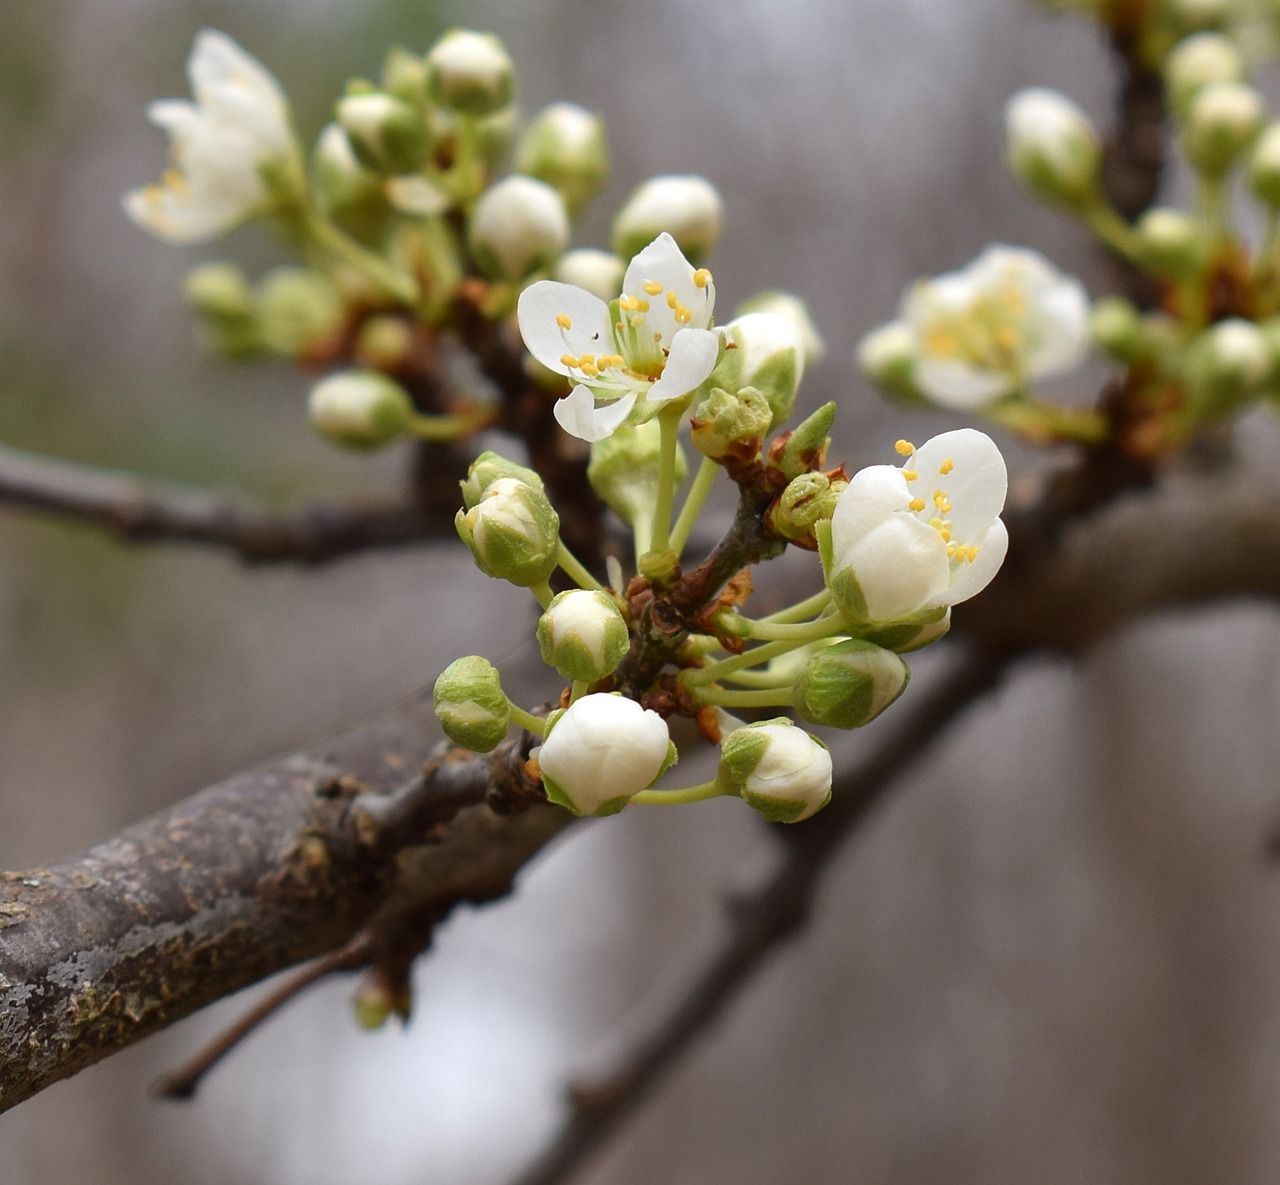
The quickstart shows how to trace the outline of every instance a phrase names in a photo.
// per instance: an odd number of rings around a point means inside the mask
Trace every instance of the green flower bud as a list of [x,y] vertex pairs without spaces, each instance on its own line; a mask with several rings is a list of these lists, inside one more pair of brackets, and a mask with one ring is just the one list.
[[613,599],[604,591],[575,589],[563,592],[554,597],[538,621],[537,634],[543,660],[566,679],[593,684],[613,673],[630,649],[630,635],[626,622]]
[[833,766],[825,745],[785,717],[743,726],[732,731],[722,744],[717,780],[727,791],[736,794],[771,822],[794,823],[810,817],[830,801]]
[[261,337],[272,350],[287,357],[299,357],[319,341],[332,337],[341,328],[344,316],[343,300],[337,288],[327,276],[305,268],[279,267],[268,272],[257,285],[257,301]]
[[1204,228],[1201,222],[1180,210],[1159,207],[1148,210],[1134,225],[1142,265],[1155,275],[1166,278],[1185,278],[1197,273],[1204,263],[1206,252]]
[[789,540],[811,550],[817,547],[814,528],[817,522],[831,517],[840,493],[847,487],[847,481],[832,481],[825,473],[807,472],[797,476],[790,481],[768,513],[768,524],[771,530]]
[[445,33],[426,55],[425,63],[427,96],[434,105],[472,116],[491,115],[512,103],[515,91],[515,69],[501,41],[491,34],[456,29]]
[[313,428],[332,442],[351,449],[370,450],[382,447],[400,438],[405,434],[413,409],[409,396],[399,385],[385,375],[372,371],[349,370],[332,375],[313,386],[309,398],[309,412]]
[[397,175],[413,172],[424,164],[429,150],[428,132],[421,114],[412,104],[383,92],[374,91],[347,95],[337,103],[337,117],[348,138],[354,155],[367,168],[380,174]]
[[860,727],[870,722],[898,698],[905,689],[910,676],[909,668],[894,651],[861,639],[851,639],[825,649],[811,658],[793,684],[792,693],[796,712],[803,719],[813,724],[848,729]]
[[498,171],[508,158],[520,127],[520,113],[516,104],[511,104],[491,114],[471,121],[470,128],[476,153],[490,176]]
[[459,535],[471,550],[478,566],[485,574],[524,587],[544,585],[558,565],[559,517],[542,491],[515,478],[500,478],[490,484],[479,502],[469,510],[458,512],[454,522]]
[[1082,110],[1064,96],[1048,88],[1030,88],[1015,95],[1005,107],[1006,153],[1009,169],[1023,186],[1040,199],[1079,210],[1095,201],[1099,193],[1102,151],[1096,132]]
[[1236,317],[1216,323],[1200,334],[1189,352],[1185,378],[1188,388],[1200,405],[1209,409],[1225,412],[1241,401],[1257,394],[1271,376],[1274,360],[1265,334],[1252,322]]
[[415,347],[415,335],[411,324],[402,317],[389,314],[377,314],[367,318],[361,325],[354,344],[354,357],[362,367],[383,371],[397,371],[405,367]]
[[857,351],[857,362],[869,381],[888,396],[906,403],[922,403],[923,399],[915,386],[914,377],[917,359],[916,339],[911,327],[904,321],[893,321],[873,330],[861,339]]
[[[514,164],[515,171],[544,181],[559,192],[571,216],[577,219],[607,183],[610,165],[609,150],[603,119],[575,104],[560,101],[542,110],[527,127],[517,143]],[[615,288],[608,299],[616,295]]]
[[1179,42],[1171,51],[1165,61],[1163,69],[1166,98],[1169,107],[1179,119],[1184,118],[1193,98],[1203,86],[1223,82],[1243,82],[1246,77],[1245,65],[1239,50],[1231,39],[1219,33],[1208,32],[1197,34]]
[[313,186],[322,208],[332,214],[361,207],[375,209],[383,205],[382,178],[360,163],[342,126],[331,122],[320,133],[313,153],[311,170]]
[[696,450],[710,459],[720,461],[730,456],[747,462],[758,456],[773,418],[773,411],[765,397],[754,388],[747,386],[735,394],[716,387],[693,409],[691,427],[691,442]]
[[802,338],[790,319],[775,314],[756,312],[737,317],[725,326],[726,346],[715,369],[704,384],[704,388],[720,387],[731,392],[739,392],[744,388],[754,388],[765,397],[773,414],[772,427],[778,427],[790,416],[803,372],[805,351]]
[[629,260],[662,233],[670,233],[689,262],[697,266],[704,261],[720,236],[723,223],[723,202],[717,189],[707,179],[692,175],[670,175],[652,178],[635,189],[614,218],[610,243],[614,253]]
[[783,317],[789,320],[800,336],[803,346],[803,366],[817,364],[825,354],[825,345],[804,301],[793,294],[780,290],[770,290],[761,293],[741,303],[735,311],[735,318],[751,313],[767,313]]
[[[628,525],[641,528],[647,524],[656,503],[658,484],[661,428],[655,419],[641,425],[625,425],[603,440],[592,444],[587,474],[590,484],[600,498]],[[688,470],[683,449],[677,447],[675,477],[677,483],[683,480]]]
[[383,90],[397,98],[416,105],[424,102],[426,93],[426,66],[422,56],[411,53],[398,45],[389,49],[384,58],[381,78]]
[[435,714],[444,732],[454,744],[477,753],[490,752],[504,740],[509,730],[510,704],[502,689],[499,672],[488,660],[480,656],[468,656],[456,660],[448,666],[435,683],[433,697]]
[[534,271],[550,266],[566,247],[569,235],[569,220],[563,201],[557,192],[545,183],[528,177],[513,175],[488,188],[481,196],[473,210],[468,229],[468,246],[477,264],[487,276],[518,282]]
[[582,288],[608,303],[617,298],[622,286],[627,262],[610,252],[589,248],[570,250],[559,258],[552,277],[558,281]]
[[1121,363],[1128,366],[1141,354],[1144,344],[1143,323],[1141,314],[1133,304],[1122,297],[1109,296],[1100,299],[1094,304],[1091,313],[1091,331],[1094,342],[1103,351]]
[[1248,176],[1250,189],[1263,203],[1275,210],[1280,208],[1280,122],[1273,122],[1263,131],[1254,148],[1248,165]]
[[830,442],[829,434],[836,412],[835,402],[828,402],[807,418],[793,431],[775,439],[769,449],[769,462],[789,479],[793,479],[803,473],[819,468],[823,462]]
[[1219,178],[1225,175],[1257,136],[1263,122],[1265,110],[1261,95],[1252,87],[1235,81],[1208,84],[1200,89],[1190,103],[1183,129],[1183,149],[1189,163],[1198,173],[1211,178]]
[[490,486],[500,478],[512,478],[525,483],[540,492],[544,491],[544,485],[540,476],[533,470],[515,463],[492,451],[485,451],[470,464],[467,480],[460,483],[465,509],[470,510],[479,503]]
[[187,274],[184,284],[184,295],[188,305],[203,317],[216,322],[240,324],[253,316],[251,291],[243,271],[236,265],[226,262],[201,264]]
[[940,611],[934,610],[918,615],[916,619],[900,621],[884,627],[863,632],[861,636],[866,641],[901,654],[916,651],[939,640],[949,632],[951,625],[951,611],[949,606]]

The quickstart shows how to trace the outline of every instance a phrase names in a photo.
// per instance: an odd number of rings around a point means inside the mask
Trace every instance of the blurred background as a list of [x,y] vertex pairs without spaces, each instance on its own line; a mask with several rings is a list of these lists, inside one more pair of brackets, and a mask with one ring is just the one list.
[[[750,1185],[781,1180],[1152,1185],[1280,1180],[1280,874],[1265,853],[1280,820],[1280,611],[1246,603],[1142,623],[1077,665],[1029,663],[906,778],[827,876],[814,924],[781,954],[583,1180]],[[891,316],[906,282],[965,263],[992,239],[1037,246],[1096,286],[1100,271],[1081,234],[1023,199],[999,166],[999,112],[1010,91],[1032,83],[1057,86],[1103,117],[1112,83],[1104,48],[1083,23],[1052,19],[1020,0],[471,1],[383,0],[20,0],[0,7],[0,441],[225,489],[277,504],[391,486],[403,457],[347,458],[310,435],[302,409],[306,378],[272,365],[240,369],[200,356],[177,292],[196,259],[230,255],[255,268],[275,259],[251,230],[201,254],[156,243],[123,219],[118,194],[160,172],[165,140],[143,117],[150,99],[188,93],[182,68],[193,33],[206,24],[226,30],[278,74],[311,136],[349,75],[372,73],[393,41],[419,51],[453,23],[497,31],[518,61],[526,110],[563,97],[604,112],[614,141],[614,182],[577,241],[603,243],[610,209],[651,173],[703,172],[725,192],[729,222],[712,264],[726,309],[766,286],[792,289],[808,299],[830,349],[801,392],[805,408],[838,398],[837,454],[855,465],[882,459],[896,437],[922,438],[954,421],[881,406],[848,365],[856,337]],[[715,803],[576,827],[525,872],[515,900],[453,917],[417,975],[417,1012],[408,1030],[356,1031],[344,981],[318,987],[216,1070],[194,1105],[153,1103],[143,1088],[246,1007],[234,998],[0,1117],[0,1175],[7,1185],[405,1185],[499,1183],[550,1133],[566,1076],[603,1064],[675,994],[717,933],[723,896],[768,868],[770,837],[738,803]],[[0,513],[0,866],[17,869],[71,852],[233,770],[324,736],[431,680],[448,660],[474,649],[528,671],[532,613],[515,590],[481,579],[454,549],[357,558],[317,572],[243,569],[221,553],[115,546],[87,530]],[[1248,422],[1248,451],[1263,459],[1280,443],[1274,424]],[[836,747],[843,762],[875,739],[875,726]]]

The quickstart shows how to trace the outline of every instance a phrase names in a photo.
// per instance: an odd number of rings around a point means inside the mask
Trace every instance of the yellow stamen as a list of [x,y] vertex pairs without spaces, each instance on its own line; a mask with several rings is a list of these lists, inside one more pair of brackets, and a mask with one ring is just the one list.
[[939,474],[946,475],[953,471],[954,467],[954,460],[947,458],[939,468]]
[[642,286],[645,293],[650,296],[656,296],[661,294],[663,290],[662,284],[656,281],[650,280],[645,282]]
[[622,321],[618,321],[615,325],[616,332],[621,333],[624,331],[624,325]]
[[917,470],[904,469],[902,472],[904,478],[907,482],[918,480],[919,474]]
[[560,363],[570,369],[579,367],[579,361],[577,357],[567,353],[560,356]]
[[674,313],[674,318],[677,323],[682,325],[686,325],[690,323],[692,319],[692,314],[691,310],[684,306],[679,306]]
[[644,322],[644,315],[637,313],[630,316],[630,325],[634,328],[639,328]]
[[918,512],[924,510],[927,503],[922,499],[914,499],[909,502],[909,509],[914,512]]
[[650,307],[650,302],[642,299],[637,299],[636,307],[641,313],[649,311]]
[[679,306],[679,301],[676,293],[672,290],[667,290],[666,302],[671,310],[676,310]]
[[555,319],[558,326],[564,330],[568,330],[572,328],[572,323],[570,318],[564,313],[558,313]]
[[599,371],[593,363],[587,362],[583,362],[580,368],[583,375],[588,378],[593,378],[598,377]]
[[636,297],[624,295],[619,301],[619,306],[621,310],[629,312],[636,311],[640,306],[640,302]]
[[712,274],[708,269],[700,268],[695,271],[693,278],[694,284],[699,288],[706,288],[713,280]]
[[614,354],[612,355],[603,355],[597,361],[596,365],[603,369],[607,369],[613,367],[619,367],[624,365],[624,360],[622,356]]
[[595,365],[595,356],[590,353],[584,353],[580,358],[579,366]]
[[904,457],[913,455],[915,451],[915,446],[904,439],[900,439],[895,444],[895,450]]

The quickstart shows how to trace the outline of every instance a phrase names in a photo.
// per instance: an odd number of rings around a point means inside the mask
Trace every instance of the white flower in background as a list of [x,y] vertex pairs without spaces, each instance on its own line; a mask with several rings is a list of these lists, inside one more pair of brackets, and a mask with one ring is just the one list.
[[568,433],[587,441],[601,441],[623,424],[639,400],[656,405],[688,395],[709,376],[718,358],[721,337],[711,329],[714,307],[714,287],[710,271],[693,268],[670,235],[663,233],[634,257],[625,272],[621,297],[608,304],[586,290],[552,280],[535,283],[522,292],[517,307],[518,326],[527,347],[538,363],[574,381],[572,392],[555,405],[555,418]]
[[1080,281],[1061,273],[1036,251],[997,245],[990,246],[967,268],[915,284],[908,292],[902,306],[902,319],[912,332],[916,353],[914,384],[923,395],[942,407],[970,411],[1031,381],[1067,371],[1083,360],[1089,342],[1089,300]]
[[274,76],[223,33],[206,29],[197,36],[186,67],[195,101],[163,100],[150,104],[148,118],[169,133],[172,164],[161,182],[128,192],[122,200],[127,214],[138,225],[164,239],[185,244],[206,241],[228,231],[261,209],[271,199],[262,168],[298,153],[285,97]]
[[620,695],[593,693],[574,702],[563,713],[553,717],[544,744],[535,752],[549,799],[582,814],[609,814],[621,809],[631,797],[650,786],[672,762],[673,751],[666,722],[656,713]]
[[718,189],[704,178],[696,175],[666,175],[650,178],[635,189],[615,216],[611,233],[611,249],[624,258],[633,255],[660,233],[670,233],[685,254],[699,262],[706,258],[720,236],[724,219],[724,204]]
[[896,447],[905,458],[903,466],[875,465],[857,472],[839,498],[831,522],[827,583],[841,612],[853,622],[887,622],[929,612],[964,601],[985,588],[1001,566],[1007,550],[1008,535],[1000,516],[1008,489],[1005,463],[995,443],[982,432],[966,428],[936,436],[917,449],[901,440]]
[[1012,97],[1005,107],[1006,151],[1011,173],[1035,194],[1077,208],[1097,198],[1102,158],[1102,149],[1094,128],[1082,110],[1065,96],[1048,88],[1036,87],[1023,90]]

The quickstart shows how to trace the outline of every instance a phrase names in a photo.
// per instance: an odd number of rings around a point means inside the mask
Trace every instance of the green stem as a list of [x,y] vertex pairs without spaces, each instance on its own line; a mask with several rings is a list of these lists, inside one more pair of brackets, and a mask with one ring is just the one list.
[[676,463],[679,427],[684,413],[684,400],[677,400],[659,413],[660,443],[658,487],[648,551],[655,552],[666,551],[670,546],[671,516],[676,484]]
[[571,704],[582,698],[588,691],[589,683],[582,680],[573,680],[570,695],[570,704]]
[[702,801],[732,793],[720,787],[714,779],[691,787],[669,790],[645,790],[631,797],[631,803],[654,805],[683,804]]
[[700,669],[683,672],[680,678],[686,687],[704,686],[715,682],[729,674],[755,666],[790,652],[809,641],[814,641],[847,631],[847,625],[836,616],[812,624],[825,626],[823,630],[814,629],[804,641],[784,640],[768,642],[739,654],[712,663]]
[[828,615],[811,621],[793,624],[757,621],[741,618],[733,620],[734,633],[757,641],[789,641],[799,645],[828,636],[837,631],[832,629],[833,624],[846,630],[849,626],[837,615]]
[[776,612],[757,619],[760,623],[790,623],[807,620],[815,616],[828,606],[831,600],[830,591],[825,587],[810,597]]
[[1135,230],[1104,200],[1100,200],[1088,206],[1080,214],[1081,222],[1104,243],[1128,261],[1135,261],[1139,253],[1138,239]]
[[558,563],[561,569],[581,588],[595,590],[600,590],[603,586],[573,554],[561,540],[558,544]]
[[303,214],[305,233],[318,245],[346,263],[386,294],[407,305],[414,306],[419,298],[418,286],[412,278],[404,274],[348,236],[308,205]]
[[409,418],[408,427],[412,434],[425,441],[446,442],[458,440],[474,434],[493,424],[499,415],[498,410],[494,405],[486,404],[467,412],[451,415],[434,415],[415,413]]
[[678,554],[682,553],[691,533],[693,527],[720,470],[720,465],[709,458],[703,457],[685,501],[671,533],[669,546]]
[[1230,236],[1231,231],[1231,215],[1226,199],[1226,186],[1223,178],[1200,177],[1197,198],[1200,214],[1208,230],[1211,243]]
[[541,737],[545,735],[546,719],[535,716],[514,704],[510,702],[509,711],[509,717],[512,723],[537,736]]
[[795,707],[790,688],[767,688],[742,690],[710,687],[698,689],[695,694],[699,702],[726,707]]
[[758,671],[743,671],[722,676],[722,681],[735,684],[743,688],[768,689],[790,688],[794,682],[795,676],[794,672],[781,674],[766,669]]
[[631,524],[633,535],[635,563],[638,571],[641,558],[648,549],[648,542],[652,534],[654,520],[651,513],[637,512],[634,516]]
[[544,583],[530,587],[530,591],[534,594],[543,610],[547,609],[554,595],[548,583]]

